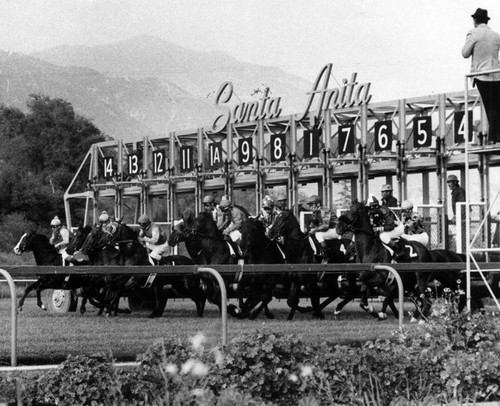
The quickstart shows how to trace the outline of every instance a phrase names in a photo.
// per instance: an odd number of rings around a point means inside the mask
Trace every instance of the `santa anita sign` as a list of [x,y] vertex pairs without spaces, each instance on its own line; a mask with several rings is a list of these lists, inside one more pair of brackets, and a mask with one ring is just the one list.
[[[371,83],[364,83],[360,84],[356,81],[358,73],[353,73],[350,80],[343,79],[341,87],[332,89],[328,87],[332,69],[332,64],[326,64],[318,75],[311,91],[307,93],[309,97],[304,111],[299,120],[304,119],[312,109],[317,110],[319,115],[324,109],[336,109],[357,106],[368,103],[371,98],[370,91]],[[217,133],[223,130],[230,123],[235,124],[279,117],[282,111],[281,105],[281,97],[272,98],[268,96],[269,88],[265,89],[262,98],[257,101],[237,103],[233,106],[229,107],[234,92],[232,82],[224,82],[217,93],[215,101],[216,106],[225,107],[225,111],[216,117],[212,125],[212,132]]]

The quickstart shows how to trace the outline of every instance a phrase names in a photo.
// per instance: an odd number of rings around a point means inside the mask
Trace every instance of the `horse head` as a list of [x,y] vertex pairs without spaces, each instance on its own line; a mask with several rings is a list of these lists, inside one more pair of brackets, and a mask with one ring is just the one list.
[[32,248],[34,238],[35,234],[33,231],[28,231],[22,235],[20,239],[14,248],[14,253],[18,255],[21,255],[21,253],[30,251]]
[[360,231],[366,229],[365,231],[370,230],[371,232],[371,228],[369,225],[369,218],[366,206],[363,203],[356,200],[352,204],[350,208],[339,217],[338,222],[336,228],[338,234],[342,235],[350,231]]
[[195,234],[204,237],[208,237],[218,239],[222,239],[222,233],[218,230],[217,225],[211,213],[204,212],[200,212],[191,224],[187,224],[186,228],[191,234]]
[[285,228],[286,227],[288,218],[291,213],[290,211],[281,211],[275,219],[268,231],[267,235],[270,240],[274,240],[278,237],[282,235],[283,235]]
[[260,221],[254,218],[248,218],[244,221],[240,230],[241,234],[241,240],[240,247],[243,253],[244,257],[248,256],[253,246],[254,247],[258,247],[265,243],[269,241],[266,236],[266,232],[264,224]]
[[137,232],[130,227],[124,223],[119,223],[116,232],[108,239],[108,244],[115,244],[123,242],[138,242],[137,238],[138,236]]
[[95,226],[97,227],[92,228],[85,239],[80,249],[83,254],[88,255],[89,252],[94,250],[98,248],[101,248],[109,242],[105,240],[106,235],[104,237],[104,232],[100,226]]
[[84,226],[79,226],[73,233],[73,238],[71,238],[69,243],[66,248],[66,252],[71,255],[80,249],[83,245],[88,235],[92,231],[92,227],[88,226],[82,227]]

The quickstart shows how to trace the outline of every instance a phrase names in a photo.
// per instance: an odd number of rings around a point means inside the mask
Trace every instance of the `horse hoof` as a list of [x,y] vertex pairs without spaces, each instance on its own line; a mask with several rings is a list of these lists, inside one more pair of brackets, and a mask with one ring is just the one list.
[[383,321],[387,319],[387,314],[382,312],[379,312],[378,315],[378,319],[379,321]]
[[410,320],[410,323],[416,323],[419,321],[414,317],[412,316]]
[[47,311],[47,309],[45,305],[43,304],[40,306],[42,310]]
[[339,310],[335,310],[334,312],[334,316],[336,316],[340,315],[341,311]]

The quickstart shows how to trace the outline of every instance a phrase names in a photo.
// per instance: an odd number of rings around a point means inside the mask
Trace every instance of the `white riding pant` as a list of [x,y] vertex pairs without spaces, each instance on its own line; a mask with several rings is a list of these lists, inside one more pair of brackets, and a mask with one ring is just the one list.
[[425,246],[427,246],[429,242],[429,235],[425,232],[423,232],[419,234],[403,234],[401,237],[409,241],[417,241],[424,245]]
[[168,242],[158,245],[154,245],[147,242],[146,243],[146,248],[151,251],[150,252],[149,254],[151,258],[158,260],[160,260],[165,253],[167,252],[168,248]]
[[242,235],[240,231],[239,230],[235,230],[231,232],[230,231],[229,236],[233,242],[238,243],[241,239]]
[[401,222],[400,224],[396,226],[393,230],[381,232],[379,237],[382,242],[387,245],[390,243],[391,239],[396,239],[400,237],[404,232],[404,226]]
[[321,243],[325,241],[326,240],[331,240],[338,239],[342,238],[338,234],[334,228],[332,228],[325,231],[320,231],[315,233],[316,238],[319,243]]

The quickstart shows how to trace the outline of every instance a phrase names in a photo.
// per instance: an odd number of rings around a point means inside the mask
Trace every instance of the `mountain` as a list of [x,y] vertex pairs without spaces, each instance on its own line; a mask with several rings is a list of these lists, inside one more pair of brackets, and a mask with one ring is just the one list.
[[70,102],[77,113],[91,119],[100,129],[113,138],[131,140],[147,136],[153,137],[165,134],[166,128],[184,129],[188,128],[187,123],[192,124],[199,120],[208,121],[213,115],[213,109],[204,102],[184,91],[172,83],[162,83],[156,78],[137,79],[110,77],[85,67],[63,67],[28,56],[0,51],[0,100],[3,104],[18,107],[24,111],[29,94],[39,93],[55,98],[61,98]]
[[[236,95],[241,101],[254,100],[259,94],[254,92],[270,86],[270,97],[282,97],[283,114],[300,112],[304,107],[311,84],[303,79],[284,73],[280,69],[241,62],[230,56],[220,52],[200,52],[181,47],[154,37],[142,35],[131,39],[100,46],[62,46],[25,56],[16,55],[16,58],[26,58],[23,64],[35,70],[30,74],[33,79],[30,88],[40,87],[40,91],[50,91],[49,96],[64,98],[71,102],[79,113],[94,119],[95,123],[109,135],[115,138],[134,139],[140,135],[159,136],[169,131],[209,126],[216,115],[214,103],[215,93],[223,82],[232,81]],[[35,66],[40,68],[44,78],[36,76]],[[50,78],[47,71],[55,71]]]

